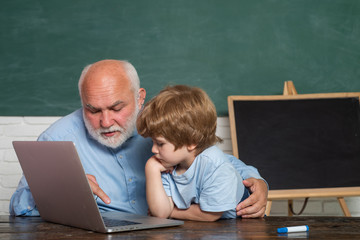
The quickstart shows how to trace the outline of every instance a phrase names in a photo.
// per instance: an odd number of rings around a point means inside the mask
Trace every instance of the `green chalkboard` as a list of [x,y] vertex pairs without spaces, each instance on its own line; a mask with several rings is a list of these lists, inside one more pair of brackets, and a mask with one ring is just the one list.
[[227,115],[227,95],[267,95],[282,94],[283,81],[292,80],[295,84],[298,93],[360,92],[360,1],[356,0],[189,0],[104,0],[1,0],[0,5],[0,116],[63,116],[80,107],[77,89],[77,81],[83,67],[92,62],[107,58],[129,60],[137,68],[142,84],[147,90],[149,98],[155,95],[160,89],[169,84],[187,84],[201,87],[206,90],[215,103],[220,116]]

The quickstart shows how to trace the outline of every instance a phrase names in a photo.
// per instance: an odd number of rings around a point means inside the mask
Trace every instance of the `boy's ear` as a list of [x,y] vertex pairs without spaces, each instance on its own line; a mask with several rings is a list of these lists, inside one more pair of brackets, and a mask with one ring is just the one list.
[[188,146],[187,147],[188,151],[193,151],[196,147],[198,145],[193,144]]

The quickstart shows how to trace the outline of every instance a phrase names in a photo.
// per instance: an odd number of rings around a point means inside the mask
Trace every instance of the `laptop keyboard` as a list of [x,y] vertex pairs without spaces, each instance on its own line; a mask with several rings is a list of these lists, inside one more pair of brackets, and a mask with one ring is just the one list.
[[130,225],[139,224],[141,223],[135,222],[124,220],[114,219],[106,217],[102,217],[105,225],[107,227],[125,226]]

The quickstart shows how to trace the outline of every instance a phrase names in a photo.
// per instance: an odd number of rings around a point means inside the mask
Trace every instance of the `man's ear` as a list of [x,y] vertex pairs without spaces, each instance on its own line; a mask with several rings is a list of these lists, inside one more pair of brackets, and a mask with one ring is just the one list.
[[138,102],[137,102],[139,109],[142,109],[142,107],[145,101],[146,94],[146,90],[144,88],[140,88],[138,92]]

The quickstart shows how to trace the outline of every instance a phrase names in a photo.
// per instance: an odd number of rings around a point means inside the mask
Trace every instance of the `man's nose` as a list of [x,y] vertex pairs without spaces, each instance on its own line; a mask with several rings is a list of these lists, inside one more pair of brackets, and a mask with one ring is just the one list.
[[111,112],[107,111],[103,111],[102,114],[100,121],[101,127],[105,128],[109,128],[110,127],[114,124],[114,120],[112,115]]

